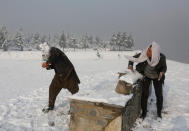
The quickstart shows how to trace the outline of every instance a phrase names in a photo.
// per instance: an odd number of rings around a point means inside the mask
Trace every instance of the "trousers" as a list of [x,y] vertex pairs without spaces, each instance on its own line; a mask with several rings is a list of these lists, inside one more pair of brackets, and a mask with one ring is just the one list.
[[161,113],[163,104],[163,97],[162,86],[164,82],[164,81],[162,78],[159,82],[158,79],[151,79],[147,77],[143,77],[145,78],[142,81],[142,89],[141,104],[142,112],[145,113],[147,112],[147,105],[149,94],[149,87],[151,82],[153,82],[154,87],[155,91],[156,99],[157,113]]
[[50,85],[49,90],[49,107],[54,108],[55,101],[57,96],[61,90],[62,88],[67,89],[68,89],[69,92],[73,94],[77,93],[79,90],[78,82],[77,81],[74,77],[70,77],[69,79],[65,80],[61,77],[58,75],[56,73]]

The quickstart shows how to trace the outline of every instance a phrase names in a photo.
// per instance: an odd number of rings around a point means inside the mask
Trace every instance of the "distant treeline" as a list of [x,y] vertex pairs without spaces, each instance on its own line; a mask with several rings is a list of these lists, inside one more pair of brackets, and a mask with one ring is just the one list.
[[45,42],[48,43],[49,46],[53,46],[64,49],[66,48],[81,49],[85,49],[83,50],[90,49],[97,49],[95,50],[102,49],[107,49],[115,51],[131,50],[134,46],[134,40],[131,35],[125,32],[122,33],[120,32],[112,34],[112,35],[109,40],[103,40],[101,39],[97,36],[92,36],[87,34],[78,37],[73,34],[70,34],[63,32],[59,34],[53,35],[52,34],[46,35],[41,35],[40,33],[36,33],[26,34],[24,33],[22,28],[18,29],[14,35],[10,35],[7,30],[6,26],[0,26],[0,49],[3,49],[4,51],[11,50],[21,50],[19,51],[28,50],[40,50],[40,49],[39,45]]

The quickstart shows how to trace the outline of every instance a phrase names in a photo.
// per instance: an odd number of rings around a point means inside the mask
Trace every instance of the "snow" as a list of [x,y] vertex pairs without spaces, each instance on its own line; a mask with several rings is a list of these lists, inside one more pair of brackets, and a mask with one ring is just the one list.
[[50,47],[48,46],[47,42],[45,42],[41,44],[40,43],[39,47],[42,52],[42,58],[45,62],[48,58],[49,52]]
[[[81,81],[79,93],[73,96],[67,91],[63,89],[58,96],[56,101],[55,110],[47,114],[42,113],[42,109],[48,102],[48,88],[54,74],[54,70],[48,71],[41,68],[42,56],[41,52],[34,51],[14,52],[0,52],[0,93],[1,91],[0,100],[0,131],[12,130],[17,131],[23,130],[28,131],[32,130],[39,131],[57,131],[61,130],[65,131],[69,131],[69,121],[70,117],[69,112],[69,98],[77,98],[85,100],[109,103],[124,106],[125,102],[133,95],[127,96],[114,93],[115,88],[118,81],[118,72],[126,70],[128,63],[127,59],[124,58],[124,55],[134,55],[136,52],[114,52],[104,51],[99,53],[104,57],[98,58],[95,51],[90,50],[85,52],[85,51],[78,50],[75,52],[66,52],[66,53],[74,65]],[[154,92],[149,100],[148,113],[146,119],[143,121],[137,118],[136,127],[132,130],[137,131],[153,131],[151,130],[162,131],[182,131],[189,130],[189,87],[188,89],[189,81],[189,65],[168,60],[167,62],[168,66],[168,71],[166,74],[166,78],[164,90],[164,107],[162,116],[162,120],[156,119],[156,112],[155,97]]]
[[142,79],[143,75],[136,71],[133,72],[130,70],[129,70],[124,73],[128,73],[127,74],[120,77],[120,80],[125,81],[127,83],[133,84],[137,82],[138,79]]
[[[56,103],[55,111],[45,114],[41,112],[42,108],[48,103],[48,88],[54,74],[54,70],[48,71],[41,68],[42,59],[41,57],[42,53],[33,51],[25,51],[23,52],[0,52],[0,73],[1,71],[0,80],[0,89],[1,93],[0,98],[0,130],[46,130],[44,131],[53,130],[68,130],[69,126],[69,102],[68,98],[72,96],[67,90],[62,90],[57,98]],[[90,51],[82,52],[84,51],[71,52],[66,52],[66,53],[73,63],[75,67],[79,77],[81,81],[79,93],[74,96],[88,99],[103,100],[108,103],[108,102],[119,105],[124,105],[129,96],[127,96],[116,94],[114,90],[116,86],[118,79],[118,72],[127,68],[127,60],[124,58],[118,58],[118,52],[102,52],[103,58],[99,59],[96,55],[96,51]],[[55,122],[55,126],[51,127],[52,122]],[[119,54],[123,57],[124,52]],[[130,52],[129,54],[133,55],[134,52]]]

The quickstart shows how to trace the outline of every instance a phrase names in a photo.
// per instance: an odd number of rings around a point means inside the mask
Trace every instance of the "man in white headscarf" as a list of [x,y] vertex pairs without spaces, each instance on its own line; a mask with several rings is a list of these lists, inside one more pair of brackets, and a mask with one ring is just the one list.
[[136,69],[139,72],[144,75],[144,79],[142,81],[142,90],[141,103],[142,113],[140,117],[143,119],[146,117],[147,111],[147,104],[149,93],[149,87],[152,80],[153,82],[154,87],[155,91],[156,97],[157,104],[156,102],[157,108],[157,116],[161,118],[162,118],[161,112],[162,110],[163,100],[162,85],[164,84],[165,76],[166,75],[164,75],[167,69],[166,60],[166,58],[164,54],[160,53],[160,47],[156,42],[152,42],[147,48],[140,53],[132,57],[130,56],[126,56],[129,60],[128,70],[129,69],[133,71],[133,62],[137,62]]

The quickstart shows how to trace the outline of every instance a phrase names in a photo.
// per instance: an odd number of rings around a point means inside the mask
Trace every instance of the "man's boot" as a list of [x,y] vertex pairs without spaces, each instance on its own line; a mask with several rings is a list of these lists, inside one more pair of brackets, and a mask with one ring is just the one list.
[[141,118],[144,120],[146,116],[147,112],[148,111],[143,111],[140,117]]
[[158,117],[161,118],[162,118],[161,111],[158,111],[157,114]]
[[49,113],[48,112],[54,109],[54,107],[49,106],[44,108],[41,110],[45,113]]

